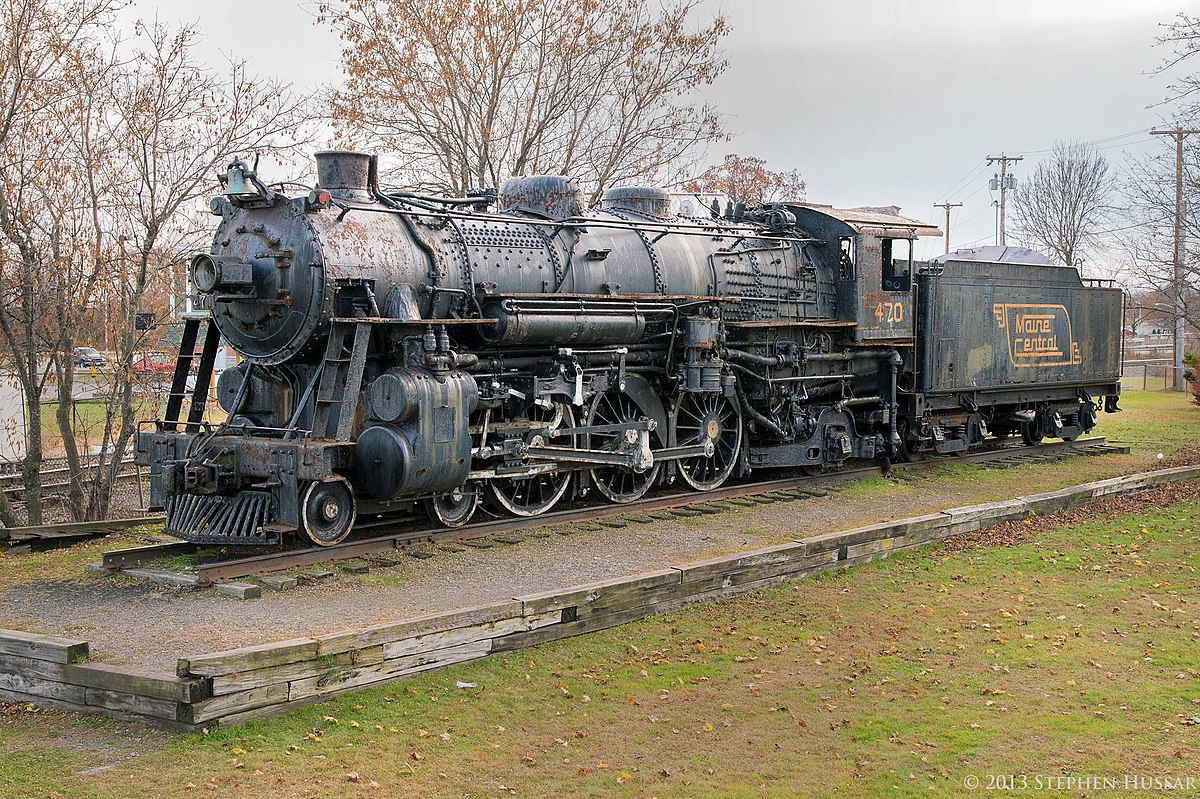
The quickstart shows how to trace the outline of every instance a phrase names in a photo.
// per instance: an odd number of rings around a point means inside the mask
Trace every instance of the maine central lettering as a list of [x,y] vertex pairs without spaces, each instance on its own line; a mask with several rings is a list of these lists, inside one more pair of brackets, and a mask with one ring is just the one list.
[[1019,368],[1039,366],[1060,366],[1080,364],[1082,360],[1079,343],[1073,339],[1070,313],[1062,305],[1022,304],[997,304],[993,308],[999,331],[1006,331],[1009,357],[1013,365]]

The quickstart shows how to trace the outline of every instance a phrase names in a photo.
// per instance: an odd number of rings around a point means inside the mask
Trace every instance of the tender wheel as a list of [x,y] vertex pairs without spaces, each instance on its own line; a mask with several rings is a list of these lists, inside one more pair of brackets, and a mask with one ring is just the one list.
[[679,396],[672,414],[672,446],[687,446],[712,441],[714,450],[710,457],[699,456],[677,461],[679,475],[689,485],[699,491],[713,490],[723,484],[733,472],[741,449],[743,432],[740,412],[735,403],[722,394],[696,394],[686,393]]
[[352,488],[345,478],[336,477],[323,481],[310,483],[301,493],[301,532],[316,546],[332,546],[341,542],[349,535],[356,518],[356,504]]
[[919,461],[924,459],[925,453],[919,449],[915,449],[911,436],[911,427],[907,419],[901,419],[898,426],[898,433],[901,442],[896,455],[898,460],[905,463],[910,463]]
[[[648,471],[637,472],[629,468],[618,466],[599,467],[590,470],[590,477],[600,494],[610,501],[618,504],[632,502],[645,495],[656,482],[661,470],[661,464],[655,463]],[[596,395],[589,412],[587,426],[595,426],[626,423],[639,420],[647,416],[627,394],[613,391]],[[595,450],[615,449],[620,442],[621,433],[589,434],[586,447]]]
[[[493,500],[503,509],[516,516],[526,517],[539,515],[551,509],[565,495],[573,476],[573,472],[555,469],[530,476],[493,478],[488,485],[489,492]],[[537,445],[552,444],[566,446],[573,443],[574,436],[549,438],[545,435],[546,429],[572,428],[576,425],[570,406],[564,403],[555,403],[549,408],[535,405],[531,406],[520,421],[526,421],[547,424],[534,429],[526,436],[526,440]]]
[[1046,433],[1043,415],[1039,412],[1031,422],[1022,422],[1020,428],[1022,441],[1028,446],[1035,446],[1041,443],[1045,437]]
[[425,509],[431,520],[446,527],[455,528],[465,525],[472,517],[479,504],[479,493],[472,487],[461,486],[451,491],[425,500]]

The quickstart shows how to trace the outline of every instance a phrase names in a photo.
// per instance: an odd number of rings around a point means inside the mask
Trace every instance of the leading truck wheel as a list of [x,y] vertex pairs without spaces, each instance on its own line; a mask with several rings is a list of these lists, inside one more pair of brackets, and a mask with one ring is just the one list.
[[479,496],[474,487],[470,488],[463,486],[446,493],[429,498],[425,502],[426,511],[432,520],[446,527],[455,528],[465,525],[472,517],[478,505]]
[[356,518],[356,505],[353,491],[348,481],[340,476],[323,481],[310,483],[301,493],[301,532],[316,546],[332,546],[341,542],[349,535]]

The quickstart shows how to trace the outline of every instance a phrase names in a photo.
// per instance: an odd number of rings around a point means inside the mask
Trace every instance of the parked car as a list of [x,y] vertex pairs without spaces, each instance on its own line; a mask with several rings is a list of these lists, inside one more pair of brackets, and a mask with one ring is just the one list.
[[134,362],[132,368],[137,373],[150,373],[164,375],[171,375],[175,367],[174,359],[162,352],[143,352]]
[[107,358],[96,349],[89,347],[76,347],[74,350],[74,365],[77,367],[83,367],[88,368],[101,367],[107,363]]

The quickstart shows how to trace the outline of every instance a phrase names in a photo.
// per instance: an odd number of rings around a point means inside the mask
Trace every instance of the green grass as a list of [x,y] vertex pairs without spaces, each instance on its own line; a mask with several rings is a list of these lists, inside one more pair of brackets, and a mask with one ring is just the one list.
[[[814,796],[963,796],[963,778],[990,774],[1195,775],[1200,740],[1185,720],[1200,717],[1200,623],[1196,604],[1200,503],[1190,502],[1133,517],[1101,518],[1043,533],[1020,545],[946,553],[930,550],[788,585],[742,598],[431,673],[234,729],[172,738],[149,734],[137,726],[10,706],[0,712],[0,796],[148,797],[223,796],[542,796],[775,797]],[[1134,442],[1132,454],[994,470],[954,463],[895,481],[872,478],[837,494],[833,500],[938,498],[969,485],[981,502],[1153,467],[1155,454],[1184,452],[1193,440],[1200,411],[1177,395],[1131,392],[1122,401],[1126,414],[1104,417],[1096,433]],[[0,559],[0,587],[37,579],[117,580],[80,573],[81,564],[131,539],[116,537],[66,550]]]
[[193,796],[210,783],[227,797],[404,795],[451,796],[644,796],[962,796],[966,776],[1005,773],[1037,775],[1195,774],[1200,738],[1180,721],[1200,716],[1197,615],[1199,503],[1189,502],[1140,515],[1103,518],[1043,532],[1016,546],[947,553],[927,551],[620,628],[454,667],[235,729],[178,737],[134,761],[87,776],[73,773],[92,759],[60,743],[75,736],[120,736],[120,724],[97,730],[72,717],[15,712],[0,717],[0,795],[83,797]]

